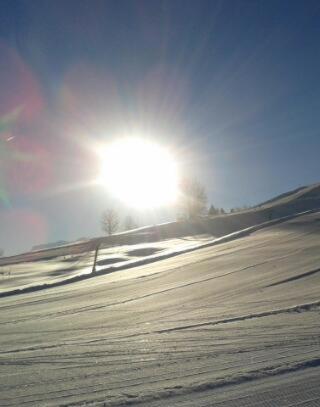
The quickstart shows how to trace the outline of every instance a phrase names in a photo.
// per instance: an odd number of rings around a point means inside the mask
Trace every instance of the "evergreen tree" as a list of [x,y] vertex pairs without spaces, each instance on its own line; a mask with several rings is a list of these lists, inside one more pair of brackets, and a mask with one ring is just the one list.
[[218,209],[214,207],[215,206],[211,204],[210,208],[209,209],[208,213],[210,216],[214,216],[218,214],[219,214],[219,210]]

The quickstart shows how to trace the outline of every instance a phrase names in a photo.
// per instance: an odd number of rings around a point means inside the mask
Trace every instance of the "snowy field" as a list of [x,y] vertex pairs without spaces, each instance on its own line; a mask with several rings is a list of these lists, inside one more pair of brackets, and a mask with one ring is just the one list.
[[[73,278],[85,275],[90,275],[92,271],[95,252],[94,248],[96,244],[88,242],[83,253],[73,254],[61,254],[67,249],[64,247],[55,251],[59,254],[54,256],[48,255],[49,259],[39,257],[34,261],[23,261],[24,256],[20,255],[20,261],[14,264],[10,264],[0,265],[0,296],[14,290],[23,290],[27,288],[36,288],[57,283],[61,283]],[[168,239],[156,242],[116,246],[112,245],[108,246],[104,245],[99,249],[96,268],[96,272],[104,273],[116,271],[119,267],[123,268],[151,260],[155,260],[159,257],[186,250],[216,240],[210,235],[202,234],[204,235],[190,236],[182,238]],[[26,258],[29,257],[29,253],[27,253]]]
[[[152,406],[211,406],[228,407],[257,406],[312,407],[320,405],[320,213],[303,216],[253,233],[248,236],[215,246],[201,249],[171,258],[62,286],[0,299],[0,406],[122,406],[127,405]],[[127,248],[112,255],[122,259],[130,254]],[[110,258],[111,252],[101,253],[101,265]],[[28,278],[28,284],[39,277],[40,272]]]

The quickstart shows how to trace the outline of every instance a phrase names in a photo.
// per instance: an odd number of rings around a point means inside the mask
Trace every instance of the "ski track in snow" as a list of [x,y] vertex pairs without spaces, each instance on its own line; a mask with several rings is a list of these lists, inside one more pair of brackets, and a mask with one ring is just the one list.
[[318,268],[301,274],[296,276],[285,279],[275,283],[269,285],[269,287],[280,285],[285,283],[294,281],[310,276],[320,272],[320,268]]
[[283,313],[302,312],[308,311],[316,308],[320,306],[320,300],[315,302],[306,304],[302,304],[287,308],[281,309],[272,310],[259,313],[255,313],[236,317],[209,322],[196,324],[186,325],[165,330],[155,331],[158,333],[168,333],[173,331],[204,327],[236,322],[248,320],[249,319],[265,317],[281,314]]

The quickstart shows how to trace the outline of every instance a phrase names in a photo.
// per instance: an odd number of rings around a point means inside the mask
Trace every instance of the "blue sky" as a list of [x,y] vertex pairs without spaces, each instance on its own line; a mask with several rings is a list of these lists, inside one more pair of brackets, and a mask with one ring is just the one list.
[[244,1],[120,1],[53,1],[1,1],[0,24],[0,218],[1,223],[0,244],[9,253],[25,250],[40,242],[100,235],[100,214],[109,202],[104,189],[87,185],[97,171],[97,159],[89,146],[109,140],[130,128],[171,147],[180,158],[184,171],[197,176],[207,188],[209,201],[218,206],[230,207],[257,203],[298,186],[319,181],[320,121],[320,23],[320,5],[318,1]]

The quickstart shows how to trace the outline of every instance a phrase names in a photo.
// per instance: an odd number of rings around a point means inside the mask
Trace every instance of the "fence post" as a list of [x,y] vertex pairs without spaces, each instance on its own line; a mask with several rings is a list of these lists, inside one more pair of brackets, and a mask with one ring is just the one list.
[[98,242],[95,250],[95,254],[94,259],[92,271],[93,274],[96,273],[96,265],[98,253],[100,246],[100,244],[102,243]]

